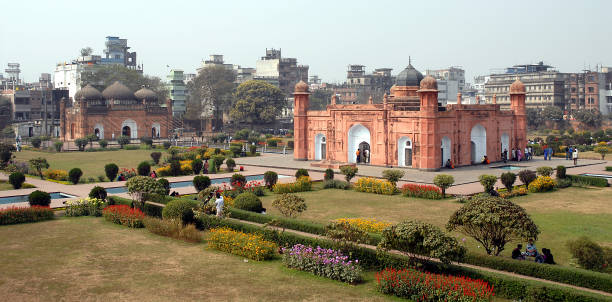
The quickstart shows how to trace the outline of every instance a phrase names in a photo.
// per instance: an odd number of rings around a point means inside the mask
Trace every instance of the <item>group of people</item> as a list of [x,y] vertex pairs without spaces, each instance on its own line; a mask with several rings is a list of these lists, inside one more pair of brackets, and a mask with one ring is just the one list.
[[204,202],[204,204],[208,203],[209,201],[214,199],[215,201],[216,215],[217,217],[221,217],[223,215],[224,199],[223,195],[220,194],[220,192],[211,192],[207,199]]
[[566,160],[568,160],[572,159],[574,163],[574,165],[577,165],[578,157],[578,149],[575,147],[569,146],[565,148],[566,154]]
[[543,145],[542,150],[543,148],[544,160],[551,160],[554,152],[552,147],[547,145]]
[[525,260],[529,257],[534,257],[535,262],[537,263],[552,264],[556,264],[553,256],[550,250],[551,249],[543,248],[541,253],[539,253],[532,238],[530,239],[524,252],[522,250],[522,244],[518,244],[516,248],[512,252],[512,259],[519,260]]
[[364,149],[363,152],[361,149],[357,149],[356,154],[356,162],[359,163],[363,162],[364,163],[369,163],[370,157],[370,152],[368,149]]
[[533,157],[533,148],[530,146],[526,146],[522,151],[521,148],[516,147],[511,150],[510,155],[508,151],[505,147],[502,153],[502,159],[505,164],[508,160],[515,161],[527,161],[532,159]]

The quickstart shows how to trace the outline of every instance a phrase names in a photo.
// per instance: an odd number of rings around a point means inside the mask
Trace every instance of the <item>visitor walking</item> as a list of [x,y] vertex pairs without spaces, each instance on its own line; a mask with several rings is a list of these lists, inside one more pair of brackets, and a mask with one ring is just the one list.
[[520,162],[522,158],[521,149],[519,148],[517,148],[516,153],[517,157],[517,161]]
[[527,160],[527,162],[530,158],[529,150],[526,146],[524,150],[525,160]]
[[566,159],[569,160],[573,159],[572,158],[573,152],[573,147],[569,146],[568,145],[568,150],[566,155]]
[[578,159],[578,152],[577,148],[574,147],[574,149],[572,155],[573,161],[575,166],[577,165]]
[[218,191],[216,194],[216,199],[215,203],[216,207],[216,215],[217,217],[221,217],[223,213],[224,200],[220,193]]
[[203,174],[208,174],[209,165],[208,160],[205,160],[205,162],[203,166]]
[[505,148],[502,154],[502,158],[505,164],[506,163],[507,163],[508,154],[508,150]]
[[367,149],[365,149],[363,153],[365,154],[363,154],[364,156],[364,161],[365,163],[369,163],[369,150]]
[[516,149],[514,148],[512,148],[511,155],[512,156],[511,159],[512,161],[516,160]]
[[544,158],[544,160],[547,160],[548,152],[548,148],[545,144],[545,146],[543,146]]
[[548,149],[548,160],[552,160],[553,152],[554,154],[553,148],[549,146]]
[[357,149],[356,154],[356,163],[360,163],[360,149]]

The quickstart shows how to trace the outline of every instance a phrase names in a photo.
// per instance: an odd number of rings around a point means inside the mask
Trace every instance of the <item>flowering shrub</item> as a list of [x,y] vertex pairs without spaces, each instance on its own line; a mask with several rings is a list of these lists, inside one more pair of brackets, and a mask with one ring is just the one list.
[[68,179],[68,172],[64,170],[56,169],[47,169],[43,174],[44,177],[50,179],[62,181],[67,181]]
[[309,176],[303,176],[298,178],[296,182],[283,184],[278,184],[278,183],[273,186],[273,191],[280,194],[285,193],[293,193],[306,191],[310,191],[312,187],[311,181]]
[[207,239],[208,245],[211,248],[237,255],[260,261],[272,258],[277,248],[276,244],[272,242],[264,240],[262,234],[248,234],[227,228],[216,228],[210,230],[210,233]]
[[138,175],[135,169],[133,168],[130,169],[126,168],[120,168],[119,174],[123,174],[125,176],[126,180],[130,178]]
[[315,248],[296,243],[292,248],[283,248],[283,261],[286,266],[290,268],[311,272],[315,275],[349,283],[355,283],[361,281],[361,268],[358,264],[358,260],[354,261],[350,260],[339,251],[331,249],[324,249],[318,246]]
[[375,274],[377,285],[377,289],[382,293],[410,299],[414,301],[455,301],[459,302],[468,301],[479,302],[489,301],[494,296],[493,287],[486,282],[481,280],[477,280],[466,277],[461,277],[423,272],[412,269],[408,269],[396,270],[392,268],[387,268],[382,271]]
[[523,187],[516,187],[509,192],[508,191],[502,192],[499,193],[500,197],[507,199],[513,197],[527,195],[528,193],[527,188]]
[[341,218],[333,221],[340,223],[347,223],[358,229],[360,229],[366,232],[375,233],[381,233],[387,227],[391,226],[391,223],[383,221],[379,221],[373,218],[369,219],[359,218]]
[[161,167],[156,170],[156,173],[161,177],[167,176],[171,176],[170,170],[170,166],[168,165]]
[[377,179],[369,177],[362,177],[355,183],[354,187],[356,191],[363,192],[380,194],[387,195],[393,195],[395,192],[395,185],[389,181],[385,180]]
[[443,197],[442,193],[440,188],[436,186],[430,185],[413,184],[409,183],[402,186],[401,191],[404,196],[431,199],[442,199]]
[[67,201],[65,202],[66,208],[65,212],[66,216],[102,216],[102,211],[105,205],[104,201],[100,199],[96,198],[86,198],[82,199]]
[[179,161],[181,172],[181,174],[186,175],[192,174],[193,173],[192,166],[192,160],[182,160],[180,161]]
[[33,206],[31,207],[13,207],[0,210],[0,225],[5,225],[23,223],[34,222],[52,219],[54,215],[52,210],[49,207]]
[[536,179],[529,184],[528,188],[530,192],[544,192],[553,190],[556,184],[555,180],[548,176],[538,176]]
[[143,227],[143,220],[145,217],[145,215],[141,210],[132,208],[127,205],[112,205],[107,207],[103,211],[103,215],[106,220],[114,223],[123,225],[134,228],[139,228]]

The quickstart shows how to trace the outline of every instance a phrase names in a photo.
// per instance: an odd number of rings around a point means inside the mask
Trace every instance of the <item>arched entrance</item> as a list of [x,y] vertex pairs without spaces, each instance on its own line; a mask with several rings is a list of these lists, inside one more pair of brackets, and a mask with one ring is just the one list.
[[362,141],[359,145],[360,155],[359,162],[362,163],[368,163],[370,158],[370,146],[368,142]]
[[476,164],[481,162],[483,158],[486,154],[486,146],[487,148],[486,139],[486,130],[481,124],[476,124],[471,131],[471,160],[472,164]]
[[510,152],[509,144],[510,140],[509,141],[509,136],[507,133],[503,133],[501,137],[501,148],[500,152],[503,153],[505,149],[506,150],[509,152]]
[[152,133],[151,137],[154,138],[159,138],[161,134],[161,128],[159,123],[154,123],[152,124],[151,135]]
[[398,141],[398,166],[403,167],[411,167],[412,165],[412,143],[410,138],[408,137],[401,137]]
[[122,135],[127,136],[133,139],[138,137],[137,125],[135,121],[130,119],[123,121],[121,128],[121,131]]
[[444,167],[449,159],[451,159],[451,139],[446,136],[444,136],[441,141],[441,166]]
[[322,160],[326,159],[326,136],[320,133],[315,136],[315,160]]
[[94,133],[98,138],[99,139],[104,139],[104,129],[103,125],[98,123],[94,127]]
[[[349,129],[348,134],[348,163],[357,163],[356,153],[357,151],[363,143],[366,143],[369,151],[370,141],[370,131],[364,126],[360,124],[355,124]],[[370,151],[370,158],[372,155]],[[362,151],[359,152],[363,155]]]

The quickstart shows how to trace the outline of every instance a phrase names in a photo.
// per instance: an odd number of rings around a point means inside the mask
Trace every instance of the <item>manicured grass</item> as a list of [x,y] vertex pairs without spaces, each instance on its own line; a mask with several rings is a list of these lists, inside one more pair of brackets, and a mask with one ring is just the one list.
[[121,168],[136,168],[140,162],[147,160],[152,161],[150,154],[156,151],[168,154],[164,150],[157,149],[153,150],[125,150],[111,151],[89,152],[70,152],[52,153],[27,150],[20,152],[15,152],[16,159],[20,161],[27,161],[30,159],[40,157],[46,158],[50,165],[50,169],[60,169],[68,171],[73,168],[78,167],[84,172],[82,178],[87,178],[92,177],[96,178],[100,175],[105,175],[104,166],[109,163],[115,163]]
[[[0,191],[10,190],[14,190],[13,186],[7,181],[5,180],[0,180]],[[35,188],[36,187],[32,185],[27,183],[23,183],[22,185],[22,189],[33,188]]]
[[[567,241],[582,236],[588,236],[605,246],[612,246],[612,232],[610,232],[612,217],[612,210],[609,200],[612,195],[612,188],[569,188],[547,193],[531,193],[526,196],[510,199],[525,208],[540,228],[541,234],[536,244],[540,250],[545,247],[551,249],[557,263],[564,265],[570,265],[570,255],[565,245]],[[444,228],[451,214],[462,205],[453,200],[429,200],[404,197],[400,195],[388,196],[344,190],[329,189],[298,193],[297,194],[305,198],[308,208],[299,218],[325,224],[334,219],[348,217],[374,218],[394,223],[410,219],[424,221]],[[263,204],[270,214],[280,215],[271,204],[276,195],[271,194],[262,198]],[[468,237],[464,245],[471,251],[484,254],[484,250],[478,247],[478,243]],[[516,243],[509,243],[501,254],[509,257]],[[456,233],[457,238],[466,237]]]
[[321,301],[366,301],[399,300],[375,292],[373,272],[366,274],[364,283],[353,286],[285,268],[280,260],[260,262],[254,261],[245,262],[243,258],[207,249],[205,244],[191,244],[151,234],[144,229],[133,230],[107,222],[100,218],[80,217],[58,219],[46,222],[0,227],[0,238],[4,238],[0,247],[2,273],[0,277],[0,291],[6,301],[58,300],[67,301],[97,300],[154,301],[292,301],[300,300]]

